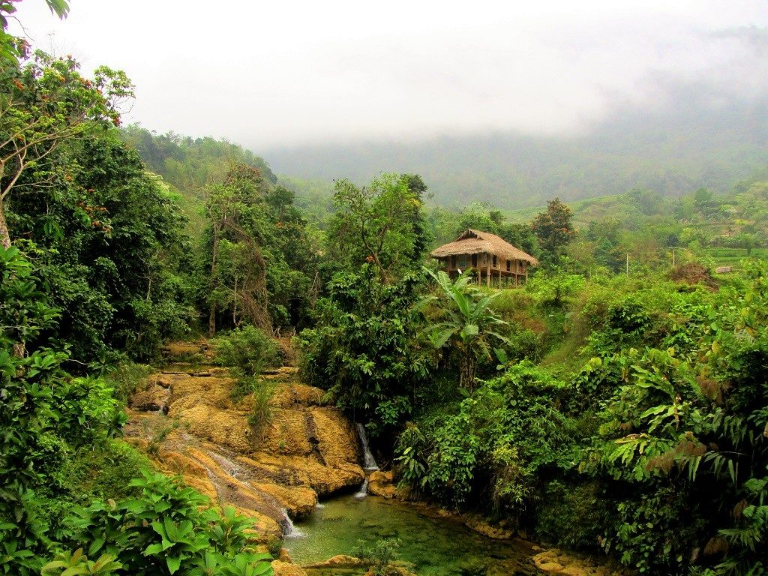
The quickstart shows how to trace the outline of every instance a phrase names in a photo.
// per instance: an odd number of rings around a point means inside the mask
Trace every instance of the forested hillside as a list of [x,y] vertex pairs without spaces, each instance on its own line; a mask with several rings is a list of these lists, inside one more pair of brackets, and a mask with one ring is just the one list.
[[649,189],[666,196],[674,196],[703,187],[722,193],[728,191],[733,183],[764,171],[768,158],[768,109],[765,104],[739,104],[727,109],[712,109],[694,100],[679,100],[666,111],[653,111],[630,108],[621,109],[583,135],[567,137],[543,137],[501,132],[486,135],[427,137],[412,141],[361,141],[353,143],[329,143],[259,151],[269,162],[276,173],[310,181],[319,180],[327,183],[336,178],[345,177],[362,184],[381,171],[418,172],[430,183],[435,202],[444,207],[460,207],[476,201],[487,202],[505,210],[540,205],[555,195],[568,201],[623,193],[634,188]]

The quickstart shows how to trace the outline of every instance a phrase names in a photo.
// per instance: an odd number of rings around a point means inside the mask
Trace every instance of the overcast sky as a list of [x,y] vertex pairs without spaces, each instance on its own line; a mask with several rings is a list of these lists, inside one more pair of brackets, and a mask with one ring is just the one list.
[[151,0],[71,0],[71,16],[59,23],[41,0],[23,0],[17,14],[34,46],[78,57],[86,71],[101,64],[125,70],[136,85],[136,100],[125,119],[156,131],[222,137],[257,149],[302,143],[359,138],[407,138],[497,130],[517,130],[537,134],[578,134],[621,105],[664,106],[673,85],[699,85],[714,106],[726,106],[735,99],[765,99],[768,92],[768,3],[764,0],[680,0],[448,2],[339,2]]

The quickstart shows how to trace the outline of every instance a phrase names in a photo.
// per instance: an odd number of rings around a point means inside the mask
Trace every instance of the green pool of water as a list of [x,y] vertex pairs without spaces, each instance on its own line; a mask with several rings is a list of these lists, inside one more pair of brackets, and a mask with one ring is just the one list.
[[302,535],[286,537],[284,544],[296,564],[303,565],[317,563],[339,554],[351,555],[361,542],[369,547],[380,539],[398,538],[401,542],[397,560],[406,561],[419,576],[510,576],[536,573],[530,561],[532,553],[524,543],[493,540],[480,535],[451,519],[430,517],[417,507],[369,496],[359,499],[353,496],[344,496],[326,502],[307,519],[296,523],[296,528]]

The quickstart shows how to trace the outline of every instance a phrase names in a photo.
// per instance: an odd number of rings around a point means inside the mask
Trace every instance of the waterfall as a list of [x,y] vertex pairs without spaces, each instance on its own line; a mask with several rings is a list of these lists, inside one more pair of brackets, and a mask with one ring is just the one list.
[[[367,437],[363,424],[357,423],[357,428],[364,455],[364,469],[369,472],[380,470],[369,448]],[[366,489],[367,487],[367,479],[366,481]]]
[[295,526],[287,513],[287,510],[283,509],[283,517],[280,523],[283,533],[286,538],[292,538],[301,537],[305,535],[298,529]]
[[366,497],[368,493],[368,489],[369,481],[367,477],[366,477],[358,492],[354,494],[354,498],[361,499]]
[[367,476],[371,472],[380,470],[373,455],[370,450],[364,425],[360,423],[356,423],[358,433],[364,456],[364,470],[366,473],[366,477],[358,492],[354,496],[359,499],[367,497],[369,481]]

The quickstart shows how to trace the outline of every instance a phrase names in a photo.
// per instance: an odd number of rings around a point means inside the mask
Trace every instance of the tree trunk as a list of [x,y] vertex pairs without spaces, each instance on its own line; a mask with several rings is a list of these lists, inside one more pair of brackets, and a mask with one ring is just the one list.
[[476,365],[475,359],[472,353],[471,349],[467,349],[462,356],[460,364],[460,385],[465,388],[471,393],[474,389],[475,363]]
[[0,241],[2,244],[3,248],[8,249],[11,247],[11,241],[5,215],[5,211],[4,202],[0,199]]
[[233,327],[236,328],[238,327],[237,318],[237,301],[238,279],[236,275],[234,280],[233,297],[233,306],[232,317]]
[[[0,200],[0,241],[4,249],[8,250],[11,246],[11,241],[5,215],[5,209],[3,200]],[[21,358],[25,356],[26,352],[24,342],[13,343],[13,353],[15,357]]]
[[[219,226],[214,223],[213,230],[212,263],[211,264],[211,283],[214,283],[216,271],[217,261]],[[214,338],[216,331],[216,307],[215,300],[212,300],[210,305],[209,316],[209,337]]]

